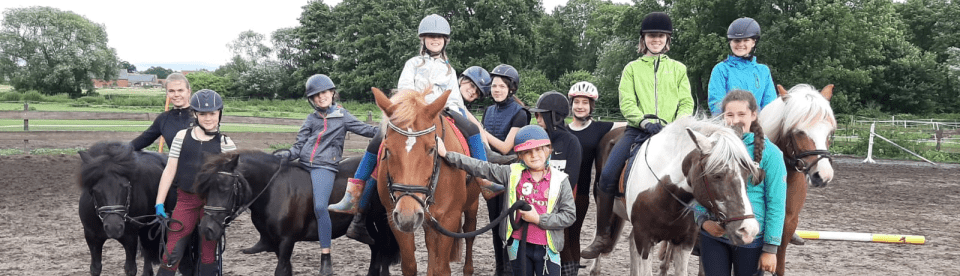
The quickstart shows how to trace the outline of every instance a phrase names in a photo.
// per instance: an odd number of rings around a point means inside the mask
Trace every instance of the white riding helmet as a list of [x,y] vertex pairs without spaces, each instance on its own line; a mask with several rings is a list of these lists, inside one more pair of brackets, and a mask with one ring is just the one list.
[[597,89],[592,83],[586,81],[582,81],[574,84],[570,89],[568,93],[568,98],[572,99],[577,96],[584,96],[592,99],[597,100],[599,96]]

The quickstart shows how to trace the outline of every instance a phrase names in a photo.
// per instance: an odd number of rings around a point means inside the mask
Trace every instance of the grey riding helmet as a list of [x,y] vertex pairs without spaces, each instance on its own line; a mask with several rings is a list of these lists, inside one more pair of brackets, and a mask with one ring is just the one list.
[[422,36],[428,34],[434,34],[441,35],[449,37],[451,33],[451,29],[450,25],[447,20],[440,16],[436,14],[432,14],[423,18],[420,23],[418,29],[418,36]]
[[474,84],[480,91],[478,100],[490,96],[490,85],[492,81],[491,77],[487,70],[479,66],[471,66],[462,72],[460,76],[471,80]]
[[223,100],[221,96],[216,92],[212,90],[208,89],[202,89],[196,93],[191,97],[190,104],[191,109],[197,112],[211,112],[221,110],[223,109]]
[[731,24],[728,29],[727,34],[727,39],[734,39],[753,38],[759,40],[761,33],[761,29],[758,22],[751,18],[747,17],[743,17],[735,20]]
[[312,96],[324,91],[337,88],[336,87],[332,80],[327,76],[323,74],[316,74],[309,77],[306,83],[305,97],[309,99]]

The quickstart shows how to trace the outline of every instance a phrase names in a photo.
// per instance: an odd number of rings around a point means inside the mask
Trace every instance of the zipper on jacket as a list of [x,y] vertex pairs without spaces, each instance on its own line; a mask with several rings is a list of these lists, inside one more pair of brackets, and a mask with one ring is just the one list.
[[313,164],[313,159],[314,161],[316,151],[323,134],[324,134],[327,129],[327,120],[326,116],[322,116],[323,120],[323,129],[318,135],[313,149],[311,155],[310,159],[310,163]]

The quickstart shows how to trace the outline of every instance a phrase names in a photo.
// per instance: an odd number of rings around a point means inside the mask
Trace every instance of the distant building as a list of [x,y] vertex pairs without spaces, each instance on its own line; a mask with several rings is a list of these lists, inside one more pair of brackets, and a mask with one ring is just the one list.
[[109,87],[153,87],[160,86],[160,82],[155,74],[144,74],[128,73],[126,69],[118,69],[118,76],[116,80],[107,80],[93,79],[94,87],[98,88]]

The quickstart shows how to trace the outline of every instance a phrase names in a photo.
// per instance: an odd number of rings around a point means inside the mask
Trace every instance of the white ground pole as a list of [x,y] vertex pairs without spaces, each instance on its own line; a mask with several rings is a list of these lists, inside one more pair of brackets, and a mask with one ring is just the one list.
[[921,159],[922,160],[934,165],[938,165],[936,163],[929,160],[923,157],[918,154],[911,151],[874,132],[875,128],[875,122],[871,126],[870,136],[868,146],[868,153],[867,158],[862,162],[871,163],[876,163],[872,158],[873,138],[875,136],[897,147],[902,150],[907,152]]
[[847,241],[872,242],[877,243],[888,243],[911,244],[921,245],[925,243],[925,236],[905,235],[877,234],[871,233],[840,232],[822,231],[807,231],[797,230],[796,234],[802,238],[810,240],[824,240]]

